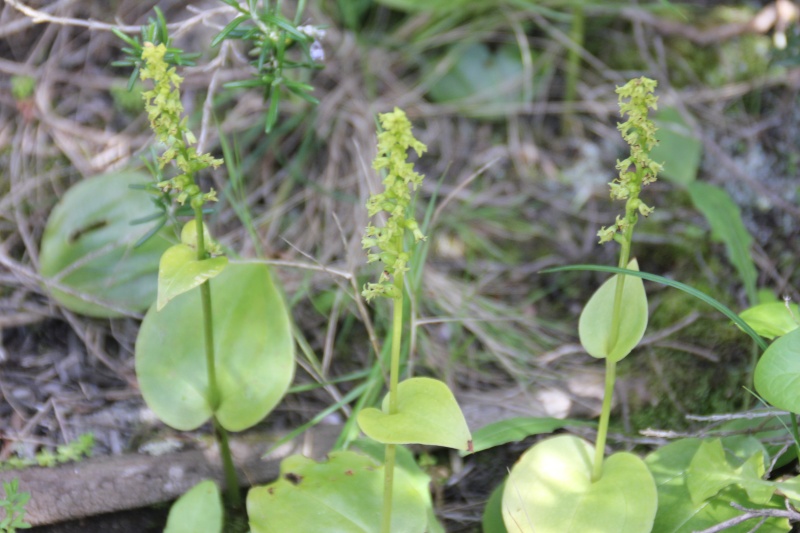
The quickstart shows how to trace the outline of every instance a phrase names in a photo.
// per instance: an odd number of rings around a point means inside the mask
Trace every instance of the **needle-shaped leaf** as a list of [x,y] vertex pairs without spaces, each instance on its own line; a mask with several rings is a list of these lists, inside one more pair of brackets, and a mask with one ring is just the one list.
[[215,47],[222,41],[229,36],[229,34],[233,31],[242,23],[250,19],[245,15],[240,15],[233,20],[224,27],[220,32],[212,41],[210,46]]

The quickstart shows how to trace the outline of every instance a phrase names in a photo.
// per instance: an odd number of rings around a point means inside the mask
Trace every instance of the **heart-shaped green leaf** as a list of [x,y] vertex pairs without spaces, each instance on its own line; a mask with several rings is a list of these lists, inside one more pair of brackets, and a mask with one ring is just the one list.
[[[252,533],[377,533],[381,531],[384,468],[368,457],[349,451],[331,453],[327,462],[319,463],[297,454],[282,460],[279,479],[268,485],[251,489],[247,498],[247,509]],[[425,499],[404,469],[398,468],[394,471],[391,533],[422,533],[426,527]]]
[[[216,414],[221,425],[230,431],[239,431],[252,426],[265,417],[283,396],[292,379],[294,371],[294,345],[290,321],[282,295],[274,285],[268,269],[264,264],[230,264],[219,276],[210,282],[213,308],[213,325],[217,380],[221,402]],[[181,430],[192,430],[204,423],[212,414],[205,361],[202,309],[199,290],[179,295],[159,313],[151,306],[142,323],[136,345],[136,370],[142,394],[149,407],[168,425]]]
[[[620,275],[615,275],[598,288],[584,307],[579,320],[579,335],[581,343],[589,355],[598,358],[607,358],[613,361],[619,361],[625,357],[638,345],[647,327],[648,313],[647,299],[642,279],[634,276],[625,276],[621,299],[618,330],[616,334],[612,329],[616,288]],[[628,269],[639,271],[638,262],[634,259],[628,263]]]
[[389,444],[426,444],[466,450],[471,446],[471,436],[465,420],[455,398],[447,385],[440,381],[424,377],[406,379],[398,385],[398,413],[388,414],[389,395],[384,398],[382,411],[375,408],[364,409],[357,416],[358,425],[365,434],[376,441]]
[[[731,506],[732,502],[751,509],[754,505],[746,491],[738,485],[728,486],[712,497],[698,502],[692,500],[686,481],[687,472],[702,442],[700,439],[681,439],[660,448],[648,456],[645,461],[655,480],[658,490],[658,509],[653,527],[653,533],[691,533],[709,528],[741,515],[741,511]],[[790,530],[788,522],[785,518],[769,518],[761,524],[759,516],[729,529],[729,531],[740,533],[751,531],[757,524],[759,533],[784,533]],[[724,449],[741,459],[763,452],[763,447],[756,438],[748,437],[744,439],[723,438]],[[766,507],[780,509],[784,508],[784,499],[775,495]]]
[[525,533],[583,533],[589,531],[597,533],[650,533],[657,508],[656,487],[652,476],[641,459],[630,453],[617,453],[607,458],[603,465],[602,477],[594,483],[591,479],[594,450],[589,443],[575,436],[563,435],[544,440],[530,448],[514,466],[506,482],[502,503],[505,526],[509,531]]
[[797,304],[790,304],[788,309],[784,302],[770,302],[752,307],[740,313],[740,317],[760,335],[766,338],[771,339],[782,336],[791,331],[798,328],[798,322],[795,320],[800,319],[800,311]]
[[800,359],[800,328],[793,330],[774,341],[765,351],[756,366],[754,377],[754,384],[757,391],[765,400],[774,406],[795,413],[800,413]]
[[195,249],[185,244],[176,244],[165,251],[161,258],[159,266],[157,310],[162,310],[167,303],[175,297],[184,293],[219,275],[228,263],[227,257],[222,256],[199,260]]
[[170,511],[164,533],[195,533],[199,532],[210,533],[221,533],[223,525],[223,508],[218,488],[212,480],[206,480],[199,483],[179,498],[173,505]]
[[154,212],[150,195],[144,191],[131,189],[129,185],[143,185],[152,179],[138,172],[123,171],[85,179],[69,189],[50,214],[42,239],[40,253],[40,272],[53,298],[66,308],[78,313],[96,317],[114,317],[145,310],[155,301],[159,258],[171,244],[168,230],[161,230],[137,248],[133,245],[153,228],[153,224],[132,225],[131,221]]

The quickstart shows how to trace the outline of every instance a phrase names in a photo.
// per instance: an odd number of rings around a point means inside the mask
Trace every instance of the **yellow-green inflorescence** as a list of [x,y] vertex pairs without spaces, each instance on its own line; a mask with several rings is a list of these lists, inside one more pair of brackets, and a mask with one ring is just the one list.
[[191,145],[196,143],[196,139],[187,126],[187,118],[181,118],[183,108],[180,97],[180,85],[183,80],[164,59],[167,49],[164,44],[154,45],[146,41],[143,46],[142,57],[144,64],[139,77],[143,80],[153,79],[154,83],[153,89],[142,93],[151,126],[159,141],[167,147],[158,160],[161,168],[173,160],[182,173],[166,181],[159,182],[157,186],[165,191],[174,190],[178,191],[177,201],[182,204],[189,198],[193,207],[217,200],[213,187],[208,193],[202,193],[194,178],[196,172],[209,167],[217,168],[223,161],[214,158],[209,154],[199,154]]
[[371,218],[383,210],[389,215],[385,226],[381,228],[368,224],[362,243],[364,249],[369,250],[377,248],[378,252],[368,253],[368,262],[381,261],[385,266],[378,283],[367,283],[362,293],[367,300],[380,296],[390,298],[399,298],[402,277],[408,269],[409,253],[404,250],[404,240],[405,230],[410,231],[417,242],[425,239],[413,215],[408,213],[413,193],[425,177],[414,171],[413,164],[407,161],[409,148],[413,149],[418,157],[427,150],[425,145],[413,137],[410,122],[402,110],[395,108],[393,112],[379,115],[379,121],[383,131],[378,135],[378,153],[372,167],[377,170],[385,170],[386,176],[383,181],[385,188],[384,192],[372,195],[367,202],[368,213]]
[[617,216],[615,226],[601,228],[598,234],[601,243],[612,240],[618,232],[624,234],[636,224],[639,214],[647,216],[654,210],[639,199],[639,195],[643,187],[655,181],[658,173],[663,167],[650,158],[650,152],[658,142],[655,135],[657,129],[648,116],[649,109],[657,110],[657,98],[653,93],[657,84],[655,80],[641,77],[632,80],[623,86],[616,89],[619,99],[620,112],[623,116],[627,115],[628,119],[622,123],[618,123],[617,127],[623,138],[631,146],[630,157],[617,162],[616,166],[620,176],[610,184],[612,199],[626,200],[625,217]]

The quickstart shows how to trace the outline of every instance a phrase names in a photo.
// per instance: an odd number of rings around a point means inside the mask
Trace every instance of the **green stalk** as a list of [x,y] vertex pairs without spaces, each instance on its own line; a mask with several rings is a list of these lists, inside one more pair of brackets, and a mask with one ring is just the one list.
[[[216,378],[215,365],[215,356],[213,332],[213,321],[210,285],[208,280],[200,285],[202,311],[203,315],[204,342],[207,374],[209,387],[209,402],[212,412],[216,412],[220,403],[220,396]],[[214,432],[218,445],[222,462],[226,484],[226,492],[228,503],[235,508],[241,508],[242,504],[238,481],[229,444],[227,431],[219,423],[215,414],[213,420]],[[206,259],[205,239],[202,209],[202,202],[193,202],[197,234],[197,256],[198,262]]]
[[[212,411],[216,411],[219,405],[219,393],[216,379],[215,366],[215,359],[213,339],[213,323],[210,288],[208,280],[200,285],[201,295],[201,301],[203,317],[204,339],[207,375],[209,386],[209,403]],[[206,259],[206,252],[204,238],[204,230],[202,210],[202,205],[198,205],[194,207],[197,238],[197,260],[202,261]]]
[[791,413],[792,429],[792,434],[794,439],[796,450],[797,456],[800,457],[800,431],[798,427],[797,415],[795,413]]
[[[393,326],[390,368],[389,401],[389,414],[396,414],[398,410],[398,390],[401,345],[401,339],[403,324],[404,285],[402,276],[398,276],[394,281],[394,285],[398,290],[398,295],[393,300]],[[382,533],[390,533],[393,495],[393,476],[395,464],[396,445],[387,443],[385,447],[384,474],[384,491],[382,525]]]
[[386,444],[385,449],[385,462],[384,493],[382,519],[382,525],[381,529],[382,533],[391,533],[392,504],[393,494],[393,479],[396,451],[396,445],[392,444]]
[[[606,370],[604,395],[597,435],[592,476],[592,481],[596,482],[602,477],[602,473],[606,442],[610,420],[610,415],[616,376],[616,362],[606,358]],[[625,279],[625,275],[618,275],[615,293],[609,345],[614,346],[617,341],[621,322],[622,300]],[[626,213],[626,218],[632,218],[633,222],[629,224],[626,231],[620,240],[621,244],[619,263],[619,268],[627,268],[630,256],[630,250],[634,225],[636,220],[635,212]]]
[[611,407],[616,374],[616,362],[606,358],[606,370],[604,396],[596,441],[595,456],[592,474],[592,481],[596,483],[602,476],[605,448],[610,418]]
[[226,498],[230,506],[235,509],[242,509],[242,501],[239,489],[239,481],[230,449],[228,433],[225,428],[220,425],[215,415],[213,418],[214,432],[220,449],[226,490]]
[[[655,136],[656,127],[647,117],[649,108],[655,108],[657,100],[652,94],[657,83],[653,80],[643,77],[630,81],[618,89],[620,113],[629,119],[617,126],[627,144],[632,148],[630,157],[617,162],[616,167],[620,174],[610,185],[612,198],[627,199],[623,221],[618,218],[614,226],[601,228],[598,234],[601,243],[615,240],[621,244],[619,263],[619,268],[625,269],[629,263],[633,231],[638,219],[638,212],[646,216],[653,210],[638,198],[643,186],[654,181],[661,166],[650,159],[649,152],[657,143]],[[598,430],[592,476],[592,482],[598,481],[602,475],[605,446],[608,430],[616,373],[616,361],[610,361],[606,356],[606,371],[604,397]],[[612,349],[618,342],[622,317],[622,303],[625,275],[619,274],[615,288],[613,307],[607,348]],[[635,166],[635,172],[628,171],[631,166]]]
[[579,49],[583,47],[584,41],[584,36],[585,14],[582,6],[575,6],[572,11],[572,21],[570,31],[570,39],[574,46],[569,48],[565,72],[566,76],[564,100],[565,107],[562,122],[562,135],[566,135],[574,130],[574,104],[577,92],[577,83],[580,72],[580,64],[581,60]]

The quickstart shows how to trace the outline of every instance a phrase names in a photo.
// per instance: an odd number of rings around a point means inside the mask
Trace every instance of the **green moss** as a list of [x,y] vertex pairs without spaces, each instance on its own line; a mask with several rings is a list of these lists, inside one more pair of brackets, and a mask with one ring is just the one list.
[[[620,363],[620,376],[646,376],[647,382],[643,398],[631,390],[627,399],[631,407],[630,422],[634,431],[646,428],[657,428],[678,431],[689,429],[693,424],[685,419],[686,414],[704,415],[731,412],[744,408],[748,401],[747,392],[742,388],[749,386],[749,351],[747,341],[732,342],[724,337],[714,338],[719,328],[707,320],[700,320],[681,335],[682,342],[693,343],[693,339],[715,338],[714,352],[724,364],[712,362],[693,354],[665,348],[655,348],[648,354],[643,352]],[[655,364],[651,357],[657,357],[660,364]]]

